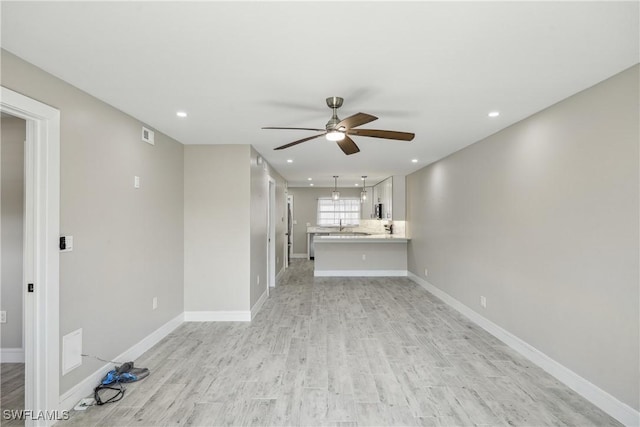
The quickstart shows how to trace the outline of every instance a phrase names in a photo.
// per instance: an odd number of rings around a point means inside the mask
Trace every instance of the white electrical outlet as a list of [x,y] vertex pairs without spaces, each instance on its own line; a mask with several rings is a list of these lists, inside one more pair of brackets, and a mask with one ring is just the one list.
[[138,189],[139,187],[140,189],[140,177],[138,176],[134,176],[134,188]]
[[362,260],[365,261],[366,261],[366,254],[362,254]]
[[487,304],[487,301],[485,296],[481,296],[480,299],[480,305],[484,308],[486,308]]
[[153,310],[157,309],[158,305],[158,301],[157,297],[153,297],[152,302],[152,308]]
[[0,311],[0,323],[6,323],[7,321],[7,315],[6,311]]
[[425,267],[424,272],[425,277],[428,276],[428,269],[426,268]]

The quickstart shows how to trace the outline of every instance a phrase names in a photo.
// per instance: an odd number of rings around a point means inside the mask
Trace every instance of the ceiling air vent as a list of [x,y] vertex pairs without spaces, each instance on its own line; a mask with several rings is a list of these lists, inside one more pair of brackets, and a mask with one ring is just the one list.
[[142,141],[146,142],[152,145],[155,145],[154,140],[154,132],[146,127],[142,127],[142,138],[141,136]]

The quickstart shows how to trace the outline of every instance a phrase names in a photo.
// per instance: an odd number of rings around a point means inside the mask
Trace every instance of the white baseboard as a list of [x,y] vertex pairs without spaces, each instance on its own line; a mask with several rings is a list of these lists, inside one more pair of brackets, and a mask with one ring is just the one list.
[[406,277],[408,273],[407,270],[314,270],[314,277]]
[[640,413],[626,404],[620,401],[613,396],[561,364],[506,330],[482,316],[470,308],[422,278],[410,272],[408,277],[434,295],[509,346],[559,380],[611,416],[626,426],[638,426],[640,422]]
[[[182,324],[184,320],[184,312],[177,316],[119,355],[113,358],[113,360],[128,361],[133,361],[151,348]],[[79,400],[93,394],[94,389],[108,371],[114,368],[112,364],[106,364],[85,379],[60,396],[60,410],[71,410]]]
[[256,315],[260,310],[267,299],[268,297],[266,289],[251,309],[250,314],[251,312],[251,320],[253,320]]
[[0,351],[0,363],[25,363],[25,353],[24,348],[2,348]]
[[275,278],[275,282],[276,284],[277,285],[279,281],[280,281],[286,270],[283,266],[276,276]]
[[187,322],[203,322],[226,321],[251,321],[251,311],[186,311],[184,314],[184,320]]
[[307,259],[308,257],[309,256],[305,253],[294,253],[290,255],[290,258],[294,258],[297,259],[299,258],[303,259]]

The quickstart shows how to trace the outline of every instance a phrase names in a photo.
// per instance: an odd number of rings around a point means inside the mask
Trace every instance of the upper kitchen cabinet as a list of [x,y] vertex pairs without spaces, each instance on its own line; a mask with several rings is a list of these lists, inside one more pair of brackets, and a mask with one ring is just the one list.
[[367,192],[367,199],[361,203],[361,219],[366,220],[375,218],[374,204],[374,200],[376,200],[374,193],[374,187],[366,187],[365,189]]
[[373,187],[374,203],[373,209],[375,213],[375,204],[382,204],[382,219],[393,220],[406,220],[406,183],[405,176],[392,176],[379,183]]

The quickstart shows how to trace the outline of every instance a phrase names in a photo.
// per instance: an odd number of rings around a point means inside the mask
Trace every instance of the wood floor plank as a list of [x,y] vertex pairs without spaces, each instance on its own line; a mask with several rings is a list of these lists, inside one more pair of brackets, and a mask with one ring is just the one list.
[[[151,375],[141,382],[128,384],[125,398],[120,402],[73,413],[71,419],[56,424],[62,426],[321,426],[359,427],[366,426],[620,426],[616,421],[413,282],[405,278],[313,278],[313,262],[295,259],[252,322],[203,322],[185,323],[135,361],[137,366],[151,368]],[[18,384],[5,387],[5,382],[21,376],[6,374],[3,364],[2,405],[24,398]]]

